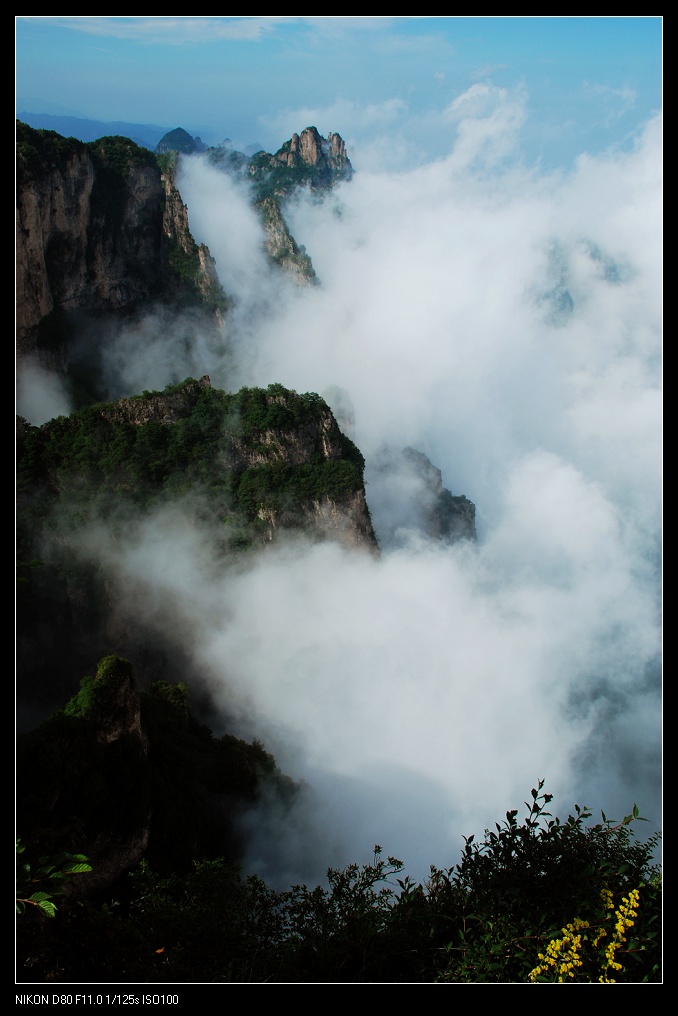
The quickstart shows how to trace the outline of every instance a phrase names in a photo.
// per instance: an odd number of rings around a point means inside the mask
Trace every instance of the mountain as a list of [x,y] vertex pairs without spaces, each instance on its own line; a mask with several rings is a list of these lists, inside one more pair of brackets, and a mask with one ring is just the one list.
[[[101,351],[91,334],[103,335],[102,319],[129,320],[152,305],[165,307],[168,313],[190,309],[204,331],[217,339],[228,304],[208,248],[193,241],[186,208],[174,183],[179,151],[197,152],[205,146],[179,127],[162,138],[162,153],[155,155],[121,135],[85,143],[17,122],[17,348],[20,356],[31,356],[43,366],[70,374],[72,384],[101,396],[96,389]],[[349,180],[353,171],[338,133],[322,139],[315,128],[308,128],[285,143],[274,156],[261,152],[251,158],[227,148],[209,149],[208,158],[222,170],[246,177],[252,189],[252,200],[262,219],[266,250],[272,262],[302,284],[318,282],[309,255],[294,241],[284,217],[284,202],[302,187],[322,194],[341,180]]]
[[[229,555],[295,534],[311,540],[326,539],[373,554],[379,550],[365,496],[363,457],[319,395],[292,392],[277,384],[231,393],[213,388],[208,376],[104,403],[98,384],[99,361],[111,321],[130,325],[150,308],[162,308],[170,318],[188,309],[203,335],[223,336],[228,330],[229,299],[221,288],[209,250],[193,241],[185,205],[175,185],[177,155],[170,151],[158,157],[123,137],[104,138],[88,144],[17,124],[17,348],[19,361],[35,361],[78,382],[80,410],[37,427],[18,419],[18,538],[21,579],[18,614],[19,702],[60,703],[93,660],[114,652],[131,659],[141,681],[167,677],[166,666],[181,672],[181,645],[162,643],[115,595],[112,577],[87,565],[76,551],[76,535],[104,519],[115,527],[134,528],[145,517],[180,497],[190,513],[216,528],[218,553]],[[289,236],[281,208],[300,187],[322,194],[353,172],[340,135],[323,138],[309,127],[272,154],[232,160],[229,168],[251,180],[253,199],[267,226],[265,244],[272,258],[305,277],[314,277],[310,261]],[[474,505],[442,488],[440,473],[423,454],[411,449],[381,462],[380,470],[418,475],[410,522],[429,536],[450,540],[475,538]],[[386,538],[406,521],[383,527]]]
[[[130,356],[148,361],[172,356],[166,324],[186,311],[198,325],[193,353],[199,375],[163,387],[97,398],[96,371],[82,378],[80,408],[39,425],[17,419],[17,697],[27,719],[17,742],[17,980],[35,983],[375,983],[660,980],[660,875],[652,860],[658,837],[636,844],[629,828],[639,811],[589,827],[586,807],[560,821],[540,780],[526,799],[526,817],[511,809],[478,839],[466,835],[458,864],[449,844],[459,815],[479,813],[486,793],[509,794],[513,754],[530,765],[530,733],[546,760],[574,749],[588,767],[596,740],[609,749],[611,707],[631,692],[622,679],[609,691],[598,673],[574,696],[560,644],[575,641],[577,676],[585,659],[579,637],[603,631],[619,661],[619,615],[600,610],[603,628],[580,629],[564,608],[585,614],[601,602],[573,581],[571,600],[536,575],[544,552],[577,538],[591,505],[597,522],[574,561],[601,586],[594,542],[611,558],[610,512],[580,484],[537,466],[536,482],[515,484],[509,492],[522,525],[504,529],[499,558],[448,544],[475,539],[475,506],[443,487],[442,473],[420,449],[396,446],[410,439],[407,394],[397,385],[393,343],[385,344],[376,375],[357,350],[353,372],[333,371],[327,378],[362,387],[355,414],[348,389],[298,393],[283,386],[216,388],[205,371],[205,336],[226,336],[236,311],[210,268],[210,251],[196,246],[176,180],[174,150],[156,156],[117,136],[90,145],[27,129],[19,131],[18,217],[19,357],[70,375],[85,344],[92,363],[108,329],[163,307],[147,330],[130,328]],[[282,233],[287,200],[320,201],[347,168],[341,145],[308,129],[270,156],[231,158],[229,171],[251,176],[251,197]],[[444,864],[412,877],[377,845],[369,863],[333,868],[327,845],[350,827],[390,832],[389,809],[430,849],[439,823],[446,825]],[[264,266],[258,277],[267,311],[238,330],[246,371],[257,352],[256,327],[282,342],[277,312],[315,304],[323,291],[298,292]],[[372,448],[370,500],[380,512],[379,532],[396,550],[381,559],[366,499],[363,456],[351,439],[383,378],[392,406],[381,456]],[[309,349],[326,323],[335,346],[353,330],[354,292],[340,303],[329,288],[321,317],[300,314],[292,321]],[[468,458],[478,451],[458,421],[488,412],[482,400],[464,402],[462,417],[444,414],[455,393],[442,374],[431,409],[442,414],[450,446],[457,426]],[[529,552],[516,600],[494,577],[515,542]],[[565,276],[544,287],[546,307],[570,313],[561,299]],[[556,743],[554,721],[584,728],[587,736]],[[454,337],[473,363],[483,355],[470,330]],[[300,782],[292,783],[256,736],[263,735]],[[406,331],[407,348],[421,358],[423,326]],[[326,882],[311,889],[300,883],[307,860]],[[600,695],[608,700],[601,727],[590,710]],[[573,520],[550,545],[540,531]],[[478,755],[482,742],[497,742],[502,757]],[[565,712],[532,708],[544,693]],[[278,889],[261,880],[273,855]],[[539,600],[558,630],[550,643]],[[630,583],[616,580],[613,591],[625,603]],[[515,639],[514,614],[530,637]],[[476,599],[476,586],[490,586],[490,598]],[[641,609],[633,596],[623,618]]]
[[[153,303],[175,310],[189,307],[198,314],[206,331],[217,332],[227,301],[217,277],[214,263],[206,247],[196,245],[190,233],[186,209],[174,184],[172,164],[162,165],[152,153],[124,137],[105,138],[87,144],[18,123],[17,128],[17,244],[16,267],[17,309],[17,350],[20,357],[30,356],[43,365],[67,373],[84,333],[101,332],[102,319],[128,319]],[[87,352],[96,361],[96,338]],[[87,328],[94,321],[99,328]]]
[[423,452],[410,447],[382,449],[373,462],[370,475],[378,491],[371,505],[374,516],[378,518],[381,544],[383,548],[396,546],[414,532],[447,544],[461,540],[476,541],[475,505],[463,495],[454,495],[442,485],[442,473]]
[[74,889],[89,896],[107,887],[144,857],[159,870],[170,872],[187,867],[195,856],[221,856],[237,862],[243,842],[236,823],[243,810],[255,804],[263,792],[277,795],[282,809],[295,790],[260,743],[248,743],[229,734],[218,737],[191,712],[188,686],[158,681],[140,689],[130,662],[114,655],[99,660],[94,675],[83,678],[78,691],[68,703],[30,733],[20,734],[17,744],[17,826],[32,849],[49,855],[68,848],[88,855],[93,871],[74,880]]
[[[18,704],[36,717],[70,695],[71,701],[18,739],[17,828],[33,850],[48,854],[75,848],[91,860],[94,873],[75,881],[70,891],[97,893],[144,858],[161,871],[180,871],[196,857],[240,859],[243,843],[237,819],[263,795],[283,810],[295,789],[260,743],[250,744],[228,732],[217,738],[194,717],[186,702],[192,671],[183,643],[186,632],[157,632],[151,613],[145,617],[117,581],[115,564],[90,559],[84,546],[104,524],[112,537],[111,551],[134,531],[180,505],[186,523],[213,532],[212,565],[220,565],[281,539],[334,540],[355,552],[376,554],[377,545],[365,499],[362,455],[340,431],[330,409],[317,394],[298,395],[277,385],[230,394],[213,388],[207,376],[165,390],[92,406],[38,427],[18,421],[18,558],[17,628]],[[99,658],[95,676],[78,679]]]
[[253,186],[256,202],[271,196],[285,198],[300,188],[306,187],[317,192],[326,192],[338,182],[351,180],[353,168],[347,154],[345,142],[338,133],[330,132],[325,139],[314,126],[308,126],[299,134],[295,133],[273,154],[260,150],[248,155],[235,149],[229,139],[214,147],[206,147],[200,138],[193,137],[181,127],[166,133],[156,147],[156,153],[174,152],[184,154],[207,152],[209,161],[228,172],[237,172],[249,179]]
[[161,154],[169,152],[176,152],[186,154],[200,153],[207,150],[207,146],[203,144],[200,138],[194,138],[183,129],[179,127],[165,134],[158,143],[155,149],[156,154]]
[[[35,428],[20,420],[17,450],[18,474],[17,532],[23,581],[18,596],[19,700],[50,702],[72,693],[75,678],[88,661],[116,651],[132,661],[141,679],[166,677],[166,658],[181,659],[181,645],[161,640],[117,591],[114,571],[88,564],[81,547],[83,534],[103,522],[122,537],[172,504],[182,504],[185,514],[213,530],[215,552],[225,558],[248,549],[261,548],[285,534],[336,541],[348,548],[375,554],[377,545],[365,497],[362,454],[340,430],[326,403],[315,394],[300,395],[277,385],[230,394],[213,388],[207,376],[157,392],[90,407]],[[38,558],[40,567],[23,567]]]
[[[285,219],[285,204],[304,190],[318,196],[324,195],[337,184],[352,179],[353,169],[347,154],[345,142],[338,133],[331,132],[323,139],[316,127],[310,126],[286,141],[274,155],[261,150],[249,156],[234,149],[230,142],[206,150],[208,161],[224,172],[247,181],[251,189],[253,205],[258,210],[266,235],[265,248],[272,261],[301,285],[316,284],[318,280],[311,259],[304,247],[298,245],[291,233]],[[192,154],[205,151],[205,145],[179,128],[164,137],[156,151]]]
[[256,153],[250,160],[248,172],[253,177],[259,198],[272,194],[281,197],[288,196],[291,190],[300,186],[306,186],[315,191],[326,191],[338,182],[351,179],[354,170],[347,155],[345,143],[339,134],[331,132],[325,140],[314,126],[304,128],[300,135],[295,134],[273,155],[263,152]]
[[300,189],[307,189],[316,194],[326,193],[339,182],[351,180],[353,170],[347,155],[344,141],[339,134],[331,133],[324,140],[315,127],[307,127],[299,135],[295,134],[273,155],[263,152],[256,153],[248,162],[246,171],[253,185],[255,205],[259,208],[267,235],[266,247],[270,256],[301,283],[317,282],[316,274],[305,249],[298,247],[287,226],[284,216],[284,204]]
[[[247,569],[275,547],[287,551],[330,541],[364,561],[380,554],[365,491],[363,455],[347,434],[351,414],[342,409],[342,427],[321,395],[290,390],[277,383],[230,392],[213,386],[208,375],[108,400],[99,375],[108,330],[155,315],[158,342],[165,322],[187,313],[200,336],[227,341],[232,299],[222,290],[210,251],[193,240],[186,206],[176,186],[177,147],[193,141],[180,130],[171,132],[158,155],[119,135],[87,143],[17,124],[17,353],[19,363],[31,362],[71,380],[79,409],[38,426],[17,418],[17,515],[16,700],[20,719],[17,830],[37,853],[85,852],[95,868],[86,881],[91,893],[107,887],[142,859],[182,878],[194,858],[240,860],[244,843],[239,817],[264,799],[282,815],[297,790],[261,744],[236,737],[222,709],[218,736],[202,722],[211,705],[206,697],[189,706],[190,687],[203,687],[191,649],[196,633],[177,621],[159,621],[155,603],[142,584],[133,590],[121,577],[119,556],[142,532],[161,532],[168,517],[200,535],[212,569],[228,574]],[[316,280],[310,259],[292,238],[284,218],[285,204],[302,191],[317,200],[353,173],[341,137],[307,128],[272,155],[235,153],[225,147],[207,154],[221,169],[246,179],[264,228],[261,241],[273,262],[302,281]],[[443,490],[440,473],[422,454],[409,449],[393,467],[416,466],[426,507],[423,530],[444,539],[475,538],[472,504]],[[84,891],[77,878],[68,891]]]

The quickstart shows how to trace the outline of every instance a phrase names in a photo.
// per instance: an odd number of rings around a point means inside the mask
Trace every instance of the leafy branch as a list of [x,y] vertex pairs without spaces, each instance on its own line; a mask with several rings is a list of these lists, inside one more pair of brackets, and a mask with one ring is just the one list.
[[67,895],[64,885],[72,876],[93,870],[85,855],[62,852],[50,857],[44,856],[39,858],[37,867],[31,868],[31,864],[21,856],[25,853],[25,847],[18,838],[16,842],[17,867],[16,908],[17,914],[24,914],[29,906],[37,907],[44,916],[54,917],[57,908],[53,898]]

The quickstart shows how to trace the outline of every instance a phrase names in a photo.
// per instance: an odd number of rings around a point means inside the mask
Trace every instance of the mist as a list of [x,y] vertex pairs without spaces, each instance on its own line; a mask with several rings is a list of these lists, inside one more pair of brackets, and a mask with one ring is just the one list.
[[61,415],[68,415],[72,410],[71,399],[63,379],[57,374],[43,367],[37,361],[27,357],[24,362],[18,365],[16,381],[17,386],[16,397],[16,413],[36,426]]
[[[570,172],[543,172],[520,154],[526,98],[473,87],[445,115],[455,123],[447,157],[400,171],[382,168],[372,149],[365,168],[352,150],[355,177],[319,202],[306,195],[285,209],[291,232],[312,258],[321,285],[304,289],[268,265],[261,250],[263,235],[243,188],[197,156],[182,159],[178,183],[197,243],[207,243],[232,306],[223,343],[204,348],[198,328],[163,349],[160,329],[149,315],[145,340],[120,334],[106,354],[111,390],[122,395],[204,373],[226,389],[280,382],[290,389],[323,393],[366,458],[366,492],[382,551],[379,557],[291,538],[242,562],[215,566],[210,539],[180,508],[139,528],[122,543],[83,533],[82,552],[106,561],[123,596],[159,631],[190,630],[194,664],[226,729],[262,740],[280,767],[304,786],[293,812],[282,813],[270,802],[244,820],[251,838],[246,867],[279,884],[321,878],[327,867],[369,860],[377,842],[415,877],[458,862],[463,835],[477,834],[523,802],[542,777],[560,815],[581,804],[620,819],[636,802],[653,829],[661,825],[661,178],[661,122],[653,119],[628,151],[580,157]],[[407,447],[419,449],[442,471],[443,485],[475,503],[478,543],[449,544],[424,537],[415,517],[411,477],[377,468],[383,457]],[[331,125],[350,140],[351,123]]]

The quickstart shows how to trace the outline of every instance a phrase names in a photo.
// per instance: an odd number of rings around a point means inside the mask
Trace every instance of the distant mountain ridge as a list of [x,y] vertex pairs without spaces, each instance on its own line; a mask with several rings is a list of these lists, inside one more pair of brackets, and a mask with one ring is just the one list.
[[155,149],[156,154],[161,154],[169,152],[176,152],[184,154],[188,154],[199,153],[207,150],[208,148],[199,137],[194,138],[186,131],[183,128],[179,127],[164,135],[158,143]]
[[72,116],[47,114],[22,111],[17,113],[17,118],[35,129],[49,130],[54,131],[66,137],[73,137],[84,142],[95,141],[104,136],[119,135],[128,137],[140,146],[153,150],[166,132],[167,128],[150,124],[141,124],[118,121],[108,122]]

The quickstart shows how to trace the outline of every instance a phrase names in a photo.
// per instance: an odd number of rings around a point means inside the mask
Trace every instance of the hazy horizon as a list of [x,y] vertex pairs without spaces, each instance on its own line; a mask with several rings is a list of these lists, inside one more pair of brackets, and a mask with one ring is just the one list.
[[584,150],[596,155],[611,146],[630,147],[643,123],[660,110],[662,101],[662,19],[658,17],[189,17],[16,17],[16,112],[56,113],[100,120],[159,125],[168,131],[180,126],[214,146],[227,137],[240,149],[255,144],[274,152],[293,133],[313,124],[325,135],[330,129],[341,134],[362,168],[404,169],[444,157],[458,132],[460,95],[481,110],[488,92],[502,94],[506,102],[523,101],[522,158],[546,168],[569,167]]

